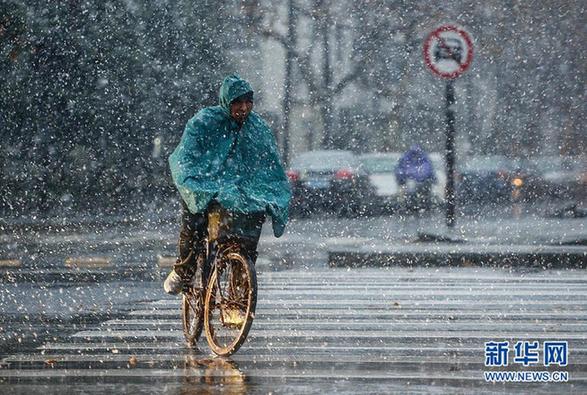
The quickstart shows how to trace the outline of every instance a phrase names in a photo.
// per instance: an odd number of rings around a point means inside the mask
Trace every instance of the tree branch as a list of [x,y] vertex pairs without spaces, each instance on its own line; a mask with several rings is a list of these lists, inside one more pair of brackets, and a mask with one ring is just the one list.
[[287,37],[276,32],[274,31],[264,29],[260,31],[261,35],[266,38],[272,39],[280,43],[284,48],[284,49],[292,51],[289,44]]
[[312,69],[312,65],[310,59],[312,53],[307,53],[306,55],[296,54],[296,58],[298,61],[298,67],[303,78],[308,86],[310,96],[310,100],[314,103],[318,103],[320,100],[320,89],[318,85],[315,73]]
[[360,68],[359,66],[355,66],[353,70],[340,80],[336,85],[333,90],[333,94],[336,95],[342,92],[346,86],[355,80],[360,74]]

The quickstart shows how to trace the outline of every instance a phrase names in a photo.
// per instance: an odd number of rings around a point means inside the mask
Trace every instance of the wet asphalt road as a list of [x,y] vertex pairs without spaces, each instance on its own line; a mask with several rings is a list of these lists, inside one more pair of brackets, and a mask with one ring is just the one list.
[[[0,371],[0,393],[151,393],[180,394],[221,392],[232,393],[327,393],[337,391],[345,393],[433,392],[437,393],[502,392],[585,393],[587,389],[587,274],[581,270],[522,272],[477,268],[310,269],[306,270],[264,271],[259,267],[259,299],[256,316],[249,338],[241,350],[230,359],[212,358],[203,338],[198,350],[188,350],[183,343],[179,313],[179,298],[163,296],[157,286],[146,292],[144,301],[133,304],[127,312],[76,329],[69,326],[66,335],[49,339],[35,349],[15,353],[3,359]],[[528,368],[512,362],[508,368],[485,368],[484,342],[493,341],[525,341],[565,340],[569,342],[569,361],[566,367],[536,365]],[[484,370],[514,370],[567,371],[569,383],[486,383],[483,377]]]

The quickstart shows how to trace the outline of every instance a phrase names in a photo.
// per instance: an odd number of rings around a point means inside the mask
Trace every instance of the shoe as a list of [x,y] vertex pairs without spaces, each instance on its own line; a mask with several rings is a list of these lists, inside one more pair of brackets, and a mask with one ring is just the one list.
[[184,286],[184,282],[181,276],[177,274],[175,270],[172,270],[169,274],[164,282],[163,286],[166,293],[173,295],[179,294],[182,290]]

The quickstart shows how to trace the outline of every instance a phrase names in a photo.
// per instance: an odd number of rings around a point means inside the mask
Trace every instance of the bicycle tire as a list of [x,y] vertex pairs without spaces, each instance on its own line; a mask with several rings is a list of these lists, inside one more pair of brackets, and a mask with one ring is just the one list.
[[[242,345],[246,339],[254,318],[257,298],[257,280],[254,264],[240,252],[229,252],[218,257],[222,260],[220,264],[216,264],[208,282],[204,304],[204,326],[209,347],[214,353],[220,356],[229,356],[235,353]],[[238,311],[238,323],[231,322],[226,323],[226,317],[230,318],[230,312]],[[237,284],[238,280],[243,282]]]
[[183,292],[182,309],[182,316],[183,332],[188,346],[195,347],[201,335],[203,329],[204,313],[203,302],[200,288],[196,287],[191,287],[188,292]]

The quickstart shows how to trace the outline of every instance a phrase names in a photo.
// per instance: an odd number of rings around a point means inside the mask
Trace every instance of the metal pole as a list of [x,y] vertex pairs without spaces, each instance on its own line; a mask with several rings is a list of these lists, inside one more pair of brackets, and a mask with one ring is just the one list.
[[446,155],[445,159],[446,163],[447,179],[445,195],[446,195],[446,223],[449,228],[453,228],[455,223],[455,138],[455,119],[453,106],[455,102],[455,98],[453,80],[448,80],[446,84],[446,119],[447,123],[446,136]]
[[285,166],[289,167],[290,123],[291,100],[292,80],[293,52],[295,49],[296,38],[295,23],[295,13],[293,4],[293,0],[288,0],[288,47],[285,48],[286,52],[284,85],[284,94],[282,106],[283,116],[283,137],[282,141],[283,147],[283,161]]

